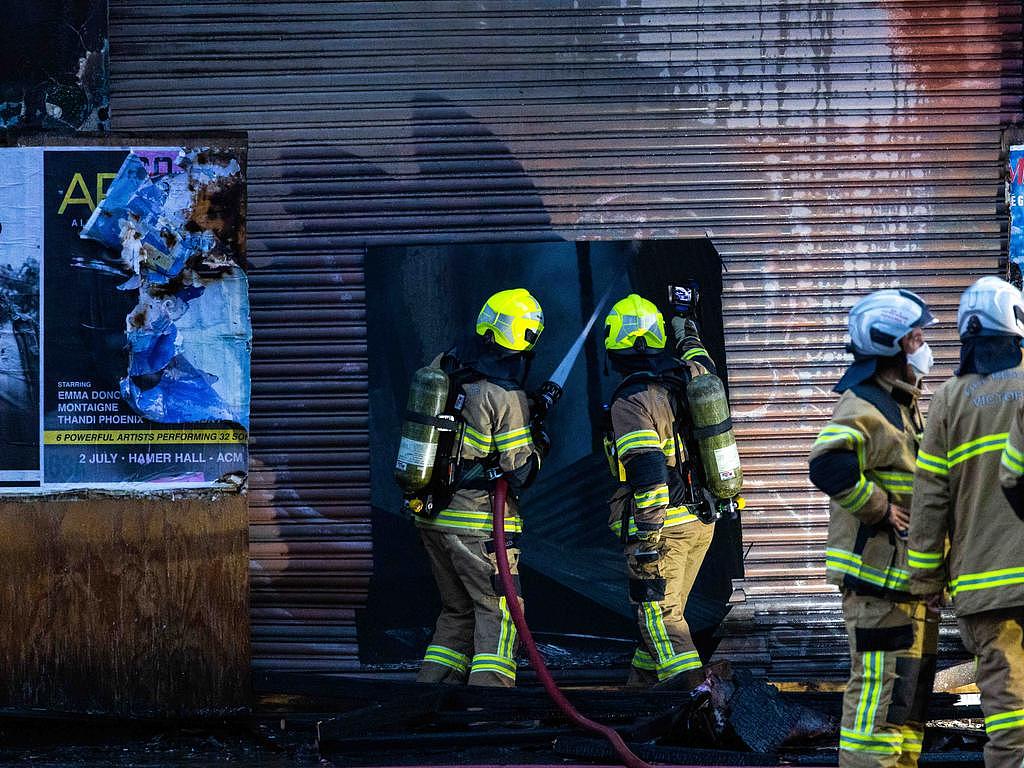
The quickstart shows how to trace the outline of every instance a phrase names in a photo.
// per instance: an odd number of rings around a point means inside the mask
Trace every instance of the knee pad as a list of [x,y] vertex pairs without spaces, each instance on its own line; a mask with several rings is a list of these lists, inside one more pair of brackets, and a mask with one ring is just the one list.
[[629,594],[631,601],[635,603],[652,602],[662,602],[665,598],[666,581],[662,578],[657,578],[653,579],[629,579]]

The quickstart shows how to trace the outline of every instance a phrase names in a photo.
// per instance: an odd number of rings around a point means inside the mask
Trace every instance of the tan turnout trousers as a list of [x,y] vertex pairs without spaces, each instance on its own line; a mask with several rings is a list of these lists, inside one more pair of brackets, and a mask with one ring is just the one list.
[[[484,536],[461,535],[440,529],[421,528],[420,533],[441,597],[442,607],[431,642],[427,649],[417,680],[421,682],[511,687],[515,685],[518,637],[497,579],[497,570],[492,540]],[[511,571],[518,587],[518,548],[509,548],[507,552]]]
[[1024,608],[1012,608],[965,615],[959,618],[960,631],[965,646],[977,658],[977,679],[989,742],[985,745],[984,756],[986,768],[1020,768],[1024,759],[1024,632],[1021,625],[1024,620]]
[[664,600],[635,601],[642,641],[633,659],[630,680],[631,685],[650,684],[680,675],[695,686],[703,681],[702,665],[684,616],[685,606],[714,534],[715,526],[692,522],[662,529],[658,549],[660,558],[650,563],[639,562],[632,552],[638,545],[634,543],[627,545],[627,565],[631,581],[651,582],[664,578]]
[[840,742],[840,766],[846,768],[914,768],[921,752],[927,702],[932,690],[935,675],[939,617],[929,613],[922,601],[896,602],[846,591],[843,597],[843,610],[851,648],[851,675],[844,695]]

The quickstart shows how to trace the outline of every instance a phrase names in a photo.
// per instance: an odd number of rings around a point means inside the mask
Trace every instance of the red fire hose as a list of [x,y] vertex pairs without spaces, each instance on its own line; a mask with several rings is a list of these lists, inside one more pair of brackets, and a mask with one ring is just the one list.
[[581,715],[558,688],[537,648],[521,608],[507,557],[504,523],[508,486],[505,478],[500,478],[496,481],[493,503],[493,525],[497,566],[502,587],[513,622],[526,649],[529,660],[547,693],[552,700],[572,722],[584,729],[598,734],[606,738],[627,768],[652,768],[649,764],[637,757],[628,747],[618,733],[611,728],[598,723]]

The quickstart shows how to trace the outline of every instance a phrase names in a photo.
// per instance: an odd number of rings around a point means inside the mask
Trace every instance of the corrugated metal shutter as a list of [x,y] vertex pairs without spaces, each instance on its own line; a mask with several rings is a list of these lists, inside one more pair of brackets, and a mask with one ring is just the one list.
[[[250,224],[255,346],[253,543],[255,647],[260,665],[278,668],[354,664],[352,612],[364,593],[369,567],[365,336],[360,248],[368,243],[651,238],[710,233],[727,264],[724,305],[730,378],[751,493],[746,517],[748,606],[727,653],[741,652],[782,674],[796,653],[836,660],[836,605],[821,577],[826,506],[805,481],[804,458],[814,433],[831,408],[830,387],[841,371],[843,314],[854,296],[884,285],[913,286],[935,304],[944,329],[937,350],[940,374],[948,372],[955,351],[948,328],[958,292],[976,276],[996,269],[1000,255],[1000,126],[1020,112],[1021,4],[984,2],[794,0],[674,2],[652,0],[548,2],[175,2],[113,0],[111,18],[112,117],[115,130],[247,129],[250,133]],[[816,629],[791,642],[787,630],[809,620]]]

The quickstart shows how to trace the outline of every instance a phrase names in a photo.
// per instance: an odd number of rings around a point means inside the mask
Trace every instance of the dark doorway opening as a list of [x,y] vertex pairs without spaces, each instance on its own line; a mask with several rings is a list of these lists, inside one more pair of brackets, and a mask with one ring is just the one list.
[[[479,308],[489,295],[505,288],[526,287],[541,301],[546,323],[528,386],[538,386],[562,358],[611,284],[611,302],[636,291],[669,312],[667,286],[696,279],[702,290],[699,320],[704,342],[727,384],[721,303],[721,259],[709,239],[643,241],[468,244],[370,248],[366,260],[370,380],[370,424],[374,567],[368,603],[358,617],[360,660],[367,665],[418,664],[440,607],[429,569],[413,524],[401,516],[401,495],[391,476],[409,381],[413,371],[472,332]],[[603,327],[604,306],[567,383],[565,395],[548,420],[554,444],[536,485],[523,494],[522,583],[531,628],[546,645],[552,667],[626,666],[636,635],[619,544],[607,527],[607,499],[614,486],[603,455],[598,414],[618,381],[605,370]],[[742,552],[739,521],[719,522],[715,536],[686,612],[702,654],[709,655],[715,646],[714,633],[727,612],[733,579],[742,577]]]

